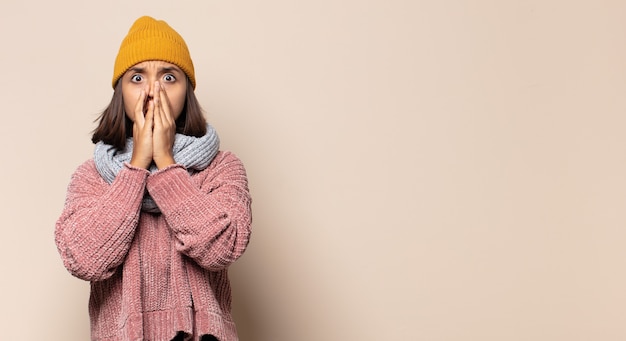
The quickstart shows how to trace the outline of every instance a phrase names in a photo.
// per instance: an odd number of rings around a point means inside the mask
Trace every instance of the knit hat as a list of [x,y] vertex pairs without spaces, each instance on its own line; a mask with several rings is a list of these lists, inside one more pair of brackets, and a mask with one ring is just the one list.
[[156,60],[163,61],[177,65],[188,77],[194,89],[196,85],[195,78],[194,68],[187,45],[181,36],[164,21],[158,20],[148,16],[143,16],[136,20],[130,29],[127,35],[122,42],[114,65],[114,71],[112,83],[113,89],[119,79],[127,70],[138,63],[150,60]]

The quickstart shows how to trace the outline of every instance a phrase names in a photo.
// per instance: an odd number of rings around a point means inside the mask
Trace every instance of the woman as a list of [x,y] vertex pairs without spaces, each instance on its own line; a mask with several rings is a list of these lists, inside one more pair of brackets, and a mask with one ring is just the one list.
[[231,295],[227,268],[244,253],[249,241],[251,220],[251,203],[245,170],[240,160],[232,153],[219,151],[219,140],[214,129],[206,123],[194,93],[196,83],[193,64],[183,38],[165,22],[143,16],[135,21],[121,45],[114,67],[112,100],[100,117],[92,138],[96,146],[93,158],[80,165],[71,178],[63,211],[56,224],[55,241],[64,265],[73,276],[92,282],[89,306],[92,340],[237,340],[237,333],[231,315]]

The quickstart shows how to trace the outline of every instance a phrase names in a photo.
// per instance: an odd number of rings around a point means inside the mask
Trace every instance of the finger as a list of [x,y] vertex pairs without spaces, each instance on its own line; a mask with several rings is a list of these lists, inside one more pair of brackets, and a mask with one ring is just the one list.
[[140,124],[138,125],[143,126],[145,120],[144,117],[144,106],[146,98],[146,93],[144,89],[141,89],[140,92],[139,97],[136,104],[134,112],[134,117],[135,123]]
[[175,123],[173,117],[171,113],[171,109],[168,97],[164,87],[161,86],[160,89],[159,94],[161,106],[164,113],[164,118],[171,124]]
[[148,100],[147,110],[145,116],[144,123],[143,127],[148,130],[152,130],[154,121],[154,100],[150,100],[149,102]]
[[162,127],[163,125],[163,121],[162,102],[160,96],[160,87],[161,87],[158,81],[154,83],[154,92],[153,96],[154,102],[154,118],[155,126]]

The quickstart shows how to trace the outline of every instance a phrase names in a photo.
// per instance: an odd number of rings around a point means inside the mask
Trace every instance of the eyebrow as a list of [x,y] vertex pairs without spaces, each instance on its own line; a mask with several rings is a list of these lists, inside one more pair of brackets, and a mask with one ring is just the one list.
[[175,67],[163,67],[159,69],[159,73],[172,72],[182,72],[179,68]]

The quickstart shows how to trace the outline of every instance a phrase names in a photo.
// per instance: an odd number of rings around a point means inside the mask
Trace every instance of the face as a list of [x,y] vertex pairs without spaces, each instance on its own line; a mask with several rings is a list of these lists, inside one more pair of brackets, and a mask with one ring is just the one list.
[[122,90],[125,112],[129,119],[134,122],[135,118],[135,110],[141,90],[144,89],[148,95],[147,101],[144,104],[144,115],[147,109],[149,101],[153,100],[153,93],[156,80],[164,90],[169,101],[170,111],[174,120],[180,116],[184,107],[187,88],[187,83],[186,74],[177,66],[173,64],[161,61],[146,61],[137,64],[132,67],[124,74],[120,80],[122,83]]

